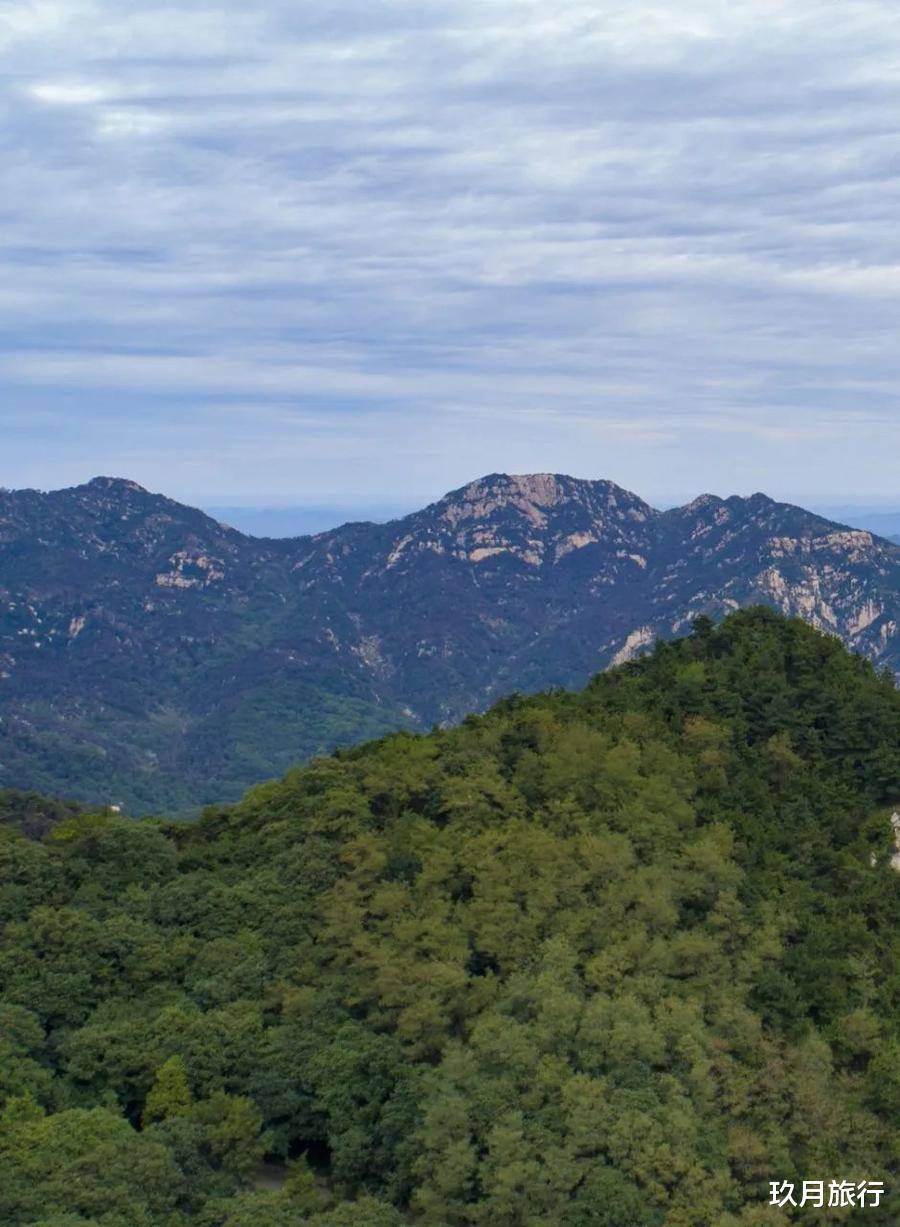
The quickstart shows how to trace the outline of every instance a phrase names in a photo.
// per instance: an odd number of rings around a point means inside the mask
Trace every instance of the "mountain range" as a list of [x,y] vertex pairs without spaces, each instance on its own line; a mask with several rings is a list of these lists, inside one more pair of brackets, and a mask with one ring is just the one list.
[[709,494],[663,513],[610,481],[585,481],[555,474],[492,475],[466,485],[419,512],[385,524],[353,523],[312,536],[289,539],[252,538],[128,480],[104,477],[59,492],[0,491],[0,787],[32,788],[85,801],[120,804],[131,812],[187,812],[203,804],[237,797],[251,783],[325,750],[398,728],[421,729],[458,720],[509,692],[582,685],[594,672],[637,655],[656,638],[677,635],[698,615],[720,616],[738,607],[763,603],[834,634],[881,667],[900,672],[900,546],[760,494],[722,499]]

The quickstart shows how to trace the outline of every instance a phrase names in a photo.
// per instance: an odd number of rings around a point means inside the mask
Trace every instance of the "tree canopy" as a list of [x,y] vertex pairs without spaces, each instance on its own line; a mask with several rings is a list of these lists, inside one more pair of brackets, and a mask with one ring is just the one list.
[[[312,762],[189,825],[87,813],[64,814],[37,840],[0,828],[0,1221],[13,1227],[190,1227],[401,1227],[775,1227],[792,1222],[897,1223],[900,1102],[900,876],[893,867],[892,809],[900,800],[900,697],[892,679],[800,622],[757,609],[740,612],[597,678],[582,692],[509,697],[485,715],[425,736],[398,734]],[[887,1192],[880,1208],[787,1212],[768,1206],[769,1181],[883,1180]],[[262,1159],[285,1168],[280,1187],[263,1187]]]

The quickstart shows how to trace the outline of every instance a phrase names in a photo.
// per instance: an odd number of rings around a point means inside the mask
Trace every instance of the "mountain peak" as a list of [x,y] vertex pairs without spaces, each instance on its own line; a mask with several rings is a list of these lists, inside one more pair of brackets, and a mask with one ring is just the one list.
[[99,492],[116,493],[123,493],[127,492],[145,494],[149,493],[146,489],[135,482],[127,479],[107,476],[97,476],[76,489]]
[[[733,501],[747,506],[753,508],[769,507],[776,506],[776,501],[769,496],[762,492],[758,491],[746,497],[734,496],[728,501]],[[788,504],[780,504],[783,506],[791,506]]]
[[472,482],[465,489],[465,493],[477,495],[484,493],[504,491],[508,494],[524,498],[538,506],[551,507],[564,500],[566,496],[563,485],[565,479],[556,474],[546,472],[530,474],[514,474],[496,473]]
[[720,497],[710,493],[705,493],[698,496],[678,510],[688,513],[695,513],[711,509],[718,508],[724,504],[724,500]]
[[656,514],[653,509],[636,495],[608,480],[587,480],[556,473],[543,472],[527,474],[493,473],[477,479],[448,494],[434,506],[441,511],[443,519],[453,524],[490,518],[502,513],[515,513],[537,526],[544,526],[549,516],[573,508],[581,508],[593,517],[645,520]]

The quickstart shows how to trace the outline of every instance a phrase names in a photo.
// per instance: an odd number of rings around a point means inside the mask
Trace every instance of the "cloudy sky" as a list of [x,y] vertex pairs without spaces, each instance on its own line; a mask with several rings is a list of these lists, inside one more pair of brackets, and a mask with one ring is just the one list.
[[50,488],[113,473],[195,503],[412,505],[485,472],[553,470],[614,479],[655,501],[756,490],[815,504],[900,499],[900,318],[900,21],[888,0],[630,0],[262,0],[166,7],[135,0],[18,0],[0,5],[2,156],[0,175],[0,485]]

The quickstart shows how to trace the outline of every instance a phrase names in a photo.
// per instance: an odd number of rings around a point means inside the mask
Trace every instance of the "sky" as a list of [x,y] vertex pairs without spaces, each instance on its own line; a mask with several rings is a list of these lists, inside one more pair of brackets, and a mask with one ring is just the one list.
[[112,474],[203,506],[413,507],[486,472],[553,471],[614,480],[661,506],[702,493],[766,493],[806,504],[900,505],[900,226],[900,21],[887,0],[631,0],[266,0],[169,6],[135,0],[18,0],[0,5],[0,486],[50,489]]

